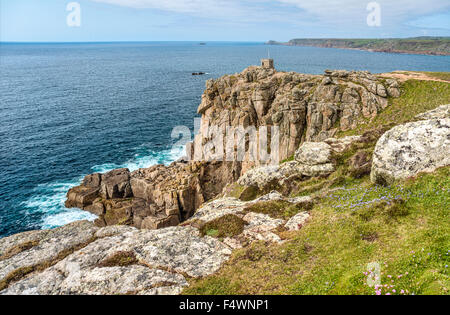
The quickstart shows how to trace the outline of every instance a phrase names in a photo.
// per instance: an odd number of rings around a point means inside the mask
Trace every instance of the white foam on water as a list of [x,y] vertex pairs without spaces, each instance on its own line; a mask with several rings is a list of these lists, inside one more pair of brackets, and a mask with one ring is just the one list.
[[[49,229],[58,227],[75,221],[84,220],[94,221],[97,217],[89,212],[74,208],[69,209],[64,206],[68,190],[80,184],[84,176],[80,177],[68,182],[56,182],[47,184],[43,184],[36,187],[33,196],[23,203],[26,210],[26,214],[35,213],[43,213],[41,225],[41,229]],[[181,146],[157,152],[143,148],[145,147],[138,148],[139,153],[135,154],[134,158],[122,164],[103,164],[92,167],[93,172],[104,173],[119,168],[127,168],[134,171],[140,168],[146,168],[158,164],[163,164],[167,165],[185,155],[185,148]]]
[[185,155],[185,146],[175,146],[170,149],[157,152],[152,151],[141,153],[135,154],[134,158],[122,164],[112,164],[110,163],[99,165],[92,167],[92,171],[96,173],[105,173],[115,169],[122,168],[128,168],[132,172],[141,168],[147,168],[151,166],[159,164],[163,164],[168,165],[173,162]]
[[64,205],[66,198],[67,191],[78,184],[82,178],[80,178],[71,182],[59,182],[39,185],[35,190],[35,192],[32,197],[22,204],[26,207],[27,213],[39,212],[44,214],[42,218],[41,227],[43,229],[49,229],[64,225],[79,220],[87,220],[92,221],[96,219],[96,216],[88,212],[78,209],[67,209]]

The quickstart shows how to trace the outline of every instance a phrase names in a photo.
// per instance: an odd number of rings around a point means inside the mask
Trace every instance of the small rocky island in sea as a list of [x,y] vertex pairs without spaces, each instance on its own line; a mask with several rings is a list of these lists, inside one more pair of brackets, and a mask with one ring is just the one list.
[[[168,166],[158,165],[132,172],[127,169],[119,169],[103,174],[90,174],[67,194],[66,206],[83,209],[99,216],[95,222],[79,221],[53,230],[31,231],[0,239],[0,294],[349,294],[385,294],[393,291],[404,294],[448,294],[448,223],[450,143],[450,83],[448,74],[404,72],[373,74],[366,71],[327,70],[322,76],[276,71],[273,60],[263,60],[262,66],[251,66],[239,73],[208,81],[197,112],[201,115],[201,130],[187,147],[188,158]],[[208,130],[212,126],[277,127],[279,131],[279,164],[249,160],[194,160],[210,137]],[[386,267],[378,285],[367,285],[367,278],[371,276],[373,261]]]

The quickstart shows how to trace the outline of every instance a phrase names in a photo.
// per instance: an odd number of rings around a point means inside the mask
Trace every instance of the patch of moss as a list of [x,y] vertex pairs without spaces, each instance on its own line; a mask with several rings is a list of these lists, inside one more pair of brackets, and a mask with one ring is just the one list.
[[209,230],[206,233],[207,236],[216,237],[220,236],[219,235],[219,230],[213,229]]
[[30,241],[19,244],[11,248],[7,251],[1,256],[0,257],[0,261],[8,259],[20,253],[28,250],[40,244],[38,240],[33,240],[35,241]]
[[289,162],[294,161],[295,157],[295,155],[293,155],[287,158],[280,162],[282,163],[279,164],[283,164]]
[[129,251],[119,251],[108,257],[100,263],[99,262],[98,267],[123,267],[137,264],[138,260],[133,252]]
[[225,189],[224,195],[227,197],[240,198],[243,191],[244,191],[245,187],[242,186],[235,182],[227,186]]
[[257,242],[255,242],[251,244],[248,248],[245,249],[244,254],[242,258],[246,259],[252,262],[255,262],[261,260],[269,251],[265,242],[261,241]]
[[262,192],[257,188],[259,187],[249,186],[247,187],[245,187],[241,192],[239,199],[243,201],[250,201],[255,199],[260,195],[262,195]]
[[329,185],[330,181],[327,179],[322,178],[318,177],[314,177],[304,181],[298,181],[300,182],[296,183],[296,186],[292,191],[290,195],[292,196],[290,197],[306,196],[310,195],[324,188]]
[[18,281],[35,270],[34,267],[24,267],[16,269],[15,270],[9,273],[6,277],[1,280],[0,281],[0,291],[1,291],[8,287],[10,283]]
[[244,231],[244,227],[248,224],[244,220],[235,215],[229,214],[209,222],[205,224],[200,228],[200,232],[203,236],[208,235],[214,237],[221,238],[232,237],[240,234]]

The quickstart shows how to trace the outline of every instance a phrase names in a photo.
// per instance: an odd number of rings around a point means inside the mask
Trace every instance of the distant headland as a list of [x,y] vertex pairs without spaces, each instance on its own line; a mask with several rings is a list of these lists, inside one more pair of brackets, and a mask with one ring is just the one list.
[[354,49],[379,52],[398,53],[420,54],[429,55],[450,55],[450,37],[417,37],[413,38],[373,39],[293,39],[286,43],[271,40],[265,44],[272,45],[301,46],[305,46],[329,48]]

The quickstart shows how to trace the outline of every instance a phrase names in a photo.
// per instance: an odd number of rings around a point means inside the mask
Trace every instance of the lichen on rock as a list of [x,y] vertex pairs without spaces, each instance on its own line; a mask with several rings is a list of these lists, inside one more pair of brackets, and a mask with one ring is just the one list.
[[439,168],[450,164],[450,119],[434,119],[409,123],[398,126],[385,133],[380,139],[377,144],[374,152],[371,178],[374,183],[385,184],[393,184],[396,180],[403,179],[414,176],[421,172],[431,172]]

